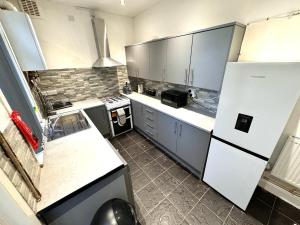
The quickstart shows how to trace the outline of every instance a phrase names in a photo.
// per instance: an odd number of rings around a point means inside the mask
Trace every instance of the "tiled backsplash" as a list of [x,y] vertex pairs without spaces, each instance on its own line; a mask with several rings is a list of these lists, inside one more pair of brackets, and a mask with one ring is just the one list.
[[156,89],[157,93],[157,96],[160,96],[161,92],[168,89],[172,89],[174,88],[176,89],[185,91],[189,89],[193,89],[195,92],[196,96],[195,101],[196,99],[197,103],[193,102],[190,98],[189,102],[189,106],[196,109],[206,111],[214,115],[216,115],[219,98],[219,92],[203,89],[192,87],[187,86],[183,85],[175,84],[164,82],[153,81],[145,79],[130,77],[129,78],[131,86],[134,91],[137,91],[137,85],[141,83],[144,85],[144,88],[152,88]]
[[39,78],[39,86],[42,92],[56,90],[58,94],[54,95],[49,95],[45,97],[49,100],[63,100],[67,99],[71,101],[79,101],[94,98],[101,98],[113,95],[117,95],[127,80],[127,71],[126,66],[121,66],[117,67],[103,68],[71,69],[54,70],[42,71],[38,72]]

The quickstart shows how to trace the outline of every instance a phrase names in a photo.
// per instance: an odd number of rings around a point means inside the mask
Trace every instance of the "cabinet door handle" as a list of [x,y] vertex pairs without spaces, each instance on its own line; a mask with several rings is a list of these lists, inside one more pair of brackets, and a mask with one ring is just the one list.
[[146,130],[146,133],[151,134],[149,135],[154,136],[153,133],[149,132],[151,131]]
[[145,124],[149,127],[153,129],[154,127],[149,124],[145,122]]
[[182,133],[182,124],[180,124],[179,136],[181,137]]
[[152,122],[154,121],[154,119],[147,117],[146,118],[146,119]]
[[177,134],[177,122],[175,122],[174,130],[174,134]]
[[194,69],[192,69],[191,72],[191,83],[190,81],[191,85],[193,85],[194,79]]
[[145,109],[145,111],[149,112],[151,114],[155,113],[154,112],[148,109]]

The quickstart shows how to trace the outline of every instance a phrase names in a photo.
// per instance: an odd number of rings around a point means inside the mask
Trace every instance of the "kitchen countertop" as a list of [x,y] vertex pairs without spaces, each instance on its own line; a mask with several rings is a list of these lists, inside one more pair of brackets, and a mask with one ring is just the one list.
[[215,118],[210,117],[190,110],[183,108],[175,108],[162,104],[160,100],[155,98],[136,93],[137,92],[132,92],[132,93],[128,95],[123,94],[131,99],[146,105],[170,116],[180,120],[197,128],[210,132],[213,130],[215,122]]
[[46,143],[43,158],[44,156],[44,165],[42,169],[39,189],[42,194],[42,199],[37,205],[37,212],[39,212],[90,183],[100,178],[114,170],[124,166],[125,163],[121,157],[115,151],[94,125],[82,109],[87,107],[91,107],[99,105],[101,101],[93,101],[89,100],[81,103],[74,103],[74,106],[63,110],[63,112],[72,111],[79,107],[81,111],[86,117],[91,127],[83,131],[72,134]]

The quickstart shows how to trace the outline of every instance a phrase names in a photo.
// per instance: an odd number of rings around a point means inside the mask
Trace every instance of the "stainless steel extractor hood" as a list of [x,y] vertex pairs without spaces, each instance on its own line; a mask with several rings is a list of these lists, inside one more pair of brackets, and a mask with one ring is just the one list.
[[107,34],[106,25],[104,19],[103,19],[92,17],[92,24],[95,38],[98,57],[97,61],[93,64],[93,67],[97,68],[118,66],[122,65],[121,63],[115,60],[110,57],[110,52]]

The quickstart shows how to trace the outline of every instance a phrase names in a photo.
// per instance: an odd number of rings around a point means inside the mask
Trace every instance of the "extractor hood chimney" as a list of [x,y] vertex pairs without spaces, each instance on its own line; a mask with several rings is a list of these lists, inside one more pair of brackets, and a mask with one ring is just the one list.
[[93,67],[97,68],[106,67],[111,67],[123,65],[121,63],[115,60],[110,57],[110,52],[107,34],[106,25],[104,19],[96,18],[93,15],[92,20],[92,24],[95,38],[98,57],[97,61],[93,64]]

